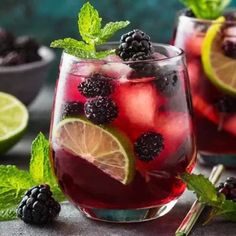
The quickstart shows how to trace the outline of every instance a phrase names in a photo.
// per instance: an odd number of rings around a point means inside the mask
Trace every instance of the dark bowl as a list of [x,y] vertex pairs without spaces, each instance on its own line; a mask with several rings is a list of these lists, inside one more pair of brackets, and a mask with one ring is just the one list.
[[54,52],[47,47],[43,46],[39,50],[39,54],[42,58],[42,60],[30,63],[14,66],[6,66],[0,67],[0,91],[2,91],[14,95],[26,105],[29,105],[35,98],[38,94],[42,86],[44,81],[48,74],[50,66],[54,60],[55,56]]

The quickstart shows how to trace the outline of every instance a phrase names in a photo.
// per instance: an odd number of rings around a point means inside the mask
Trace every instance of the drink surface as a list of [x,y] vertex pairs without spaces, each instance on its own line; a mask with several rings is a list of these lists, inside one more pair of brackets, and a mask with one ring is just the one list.
[[[212,25],[212,21],[204,21],[194,20],[194,18],[184,16],[180,16],[175,36],[174,44],[184,50],[186,54],[191,88],[193,105],[196,119],[196,128],[197,144],[199,151],[205,154],[236,154],[236,98],[229,95],[219,88],[216,88],[205,74],[202,62],[202,49],[204,40],[207,32]],[[230,36],[230,40],[236,40],[235,28],[234,24],[230,26],[231,33],[233,28],[234,34]],[[227,66],[226,63],[222,62],[218,69],[221,67]],[[224,73],[232,73],[227,71]],[[229,37],[223,35],[222,37]],[[224,53],[222,49],[221,53]]]
[[[158,65],[154,62],[155,71],[160,71],[154,75],[136,72],[131,66],[112,56],[107,60],[68,63],[68,55],[64,54],[60,68],[60,73],[55,100],[52,124],[51,135],[52,162],[57,179],[63,191],[75,205],[82,207],[116,209],[132,209],[145,208],[165,204],[176,199],[183,193],[185,186],[176,176],[183,172],[191,172],[194,166],[196,150],[193,133],[191,101],[188,89],[188,83],[186,71],[183,65]],[[130,165],[125,171],[129,179],[123,182],[116,176],[114,169],[115,164],[109,164],[113,169],[104,169],[94,161],[92,147],[97,145],[104,146],[102,151],[106,151],[106,143],[101,143],[99,136],[106,135],[115,139],[118,134],[124,138],[116,138],[122,143],[126,142],[129,147],[126,158]],[[111,122],[107,125],[96,124],[97,120],[88,116],[87,104],[95,99],[101,99],[101,104],[112,100],[117,107],[116,113]],[[150,134],[161,135],[162,145],[158,153],[150,159],[146,159],[138,153],[137,148],[144,136]],[[90,97],[92,96],[82,85],[89,79],[91,83],[98,86],[97,82],[91,82],[105,77],[109,79],[112,89],[103,92],[104,96]],[[86,151],[92,155],[82,155],[83,142],[85,141]],[[164,87],[170,80],[174,83],[174,87]],[[68,140],[64,136],[68,136],[73,144],[67,145]],[[81,130],[75,138],[76,127]],[[56,133],[60,129],[60,136]],[[75,109],[72,104],[77,104]],[[64,127],[70,122],[70,126]],[[115,158],[113,154],[109,157]],[[63,136],[63,141],[59,140]],[[112,133],[111,137],[107,134]],[[153,143],[148,146],[152,147]]]

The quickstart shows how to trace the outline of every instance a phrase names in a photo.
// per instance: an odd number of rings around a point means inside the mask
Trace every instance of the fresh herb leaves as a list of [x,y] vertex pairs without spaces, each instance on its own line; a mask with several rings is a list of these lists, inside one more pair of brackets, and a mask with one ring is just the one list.
[[181,175],[181,179],[186,183],[189,190],[194,191],[197,196],[199,201],[206,205],[211,207],[212,209],[208,219],[207,222],[216,216],[221,216],[228,220],[232,221],[236,221],[236,203],[230,200],[226,200],[224,195],[218,193],[215,187],[207,178],[202,175],[188,174],[186,173]]
[[194,14],[197,18],[206,19],[215,19],[222,15],[223,12],[226,7],[230,4],[231,0],[180,0],[186,7],[192,10]]
[[44,183],[49,184],[53,193],[55,198],[59,201],[63,201],[65,198],[58,186],[52,172],[49,161],[49,142],[41,132],[32,143],[32,154],[30,162],[30,166],[29,171],[19,170],[16,166],[10,165],[0,165],[0,221],[7,220],[11,220],[16,218],[16,209],[24,194],[28,189],[36,185]]
[[87,1],[82,7],[78,15],[78,28],[83,41],[79,41],[75,39],[69,38],[62,39],[56,40],[51,43],[51,47],[58,48],[63,48],[65,52],[80,58],[83,59],[103,58],[111,54],[115,54],[115,50],[109,50],[96,52],[96,47],[108,41],[113,35],[115,33],[119,30],[129,25],[129,21],[111,22],[107,24],[102,29],[102,19],[99,15],[98,11]]

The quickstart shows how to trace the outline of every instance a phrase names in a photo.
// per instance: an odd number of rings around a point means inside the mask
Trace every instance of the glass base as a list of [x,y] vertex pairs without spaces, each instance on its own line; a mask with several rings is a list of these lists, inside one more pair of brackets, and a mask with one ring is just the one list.
[[101,221],[117,223],[123,223],[140,222],[152,220],[162,216],[166,214],[173,208],[177,201],[178,200],[174,200],[168,203],[169,204],[160,205],[156,207],[141,209],[127,210],[105,209],[83,208],[79,208],[87,217],[92,219]]
[[218,164],[222,164],[226,167],[231,168],[235,168],[236,166],[236,154],[232,154],[230,155],[226,154],[222,154],[216,155],[218,154],[212,154],[200,153],[199,158],[200,163],[207,166],[213,166]]

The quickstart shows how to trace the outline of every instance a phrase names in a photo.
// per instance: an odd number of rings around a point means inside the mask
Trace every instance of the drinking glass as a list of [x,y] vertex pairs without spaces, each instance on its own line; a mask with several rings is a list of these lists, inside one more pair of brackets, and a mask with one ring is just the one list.
[[[183,51],[173,46],[153,43],[155,52],[153,59],[141,61],[129,61],[125,62],[115,55],[109,56],[104,59],[94,59],[90,60],[80,59],[63,52],[60,65],[60,70],[52,116],[50,141],[52,166],[61,189],[71,202],[88,217],[99,220],[115,222],[141,222],[159,217],[171,210],[185,189],[185,185],[177,176],[184,172],[191,172],[195,164],[196,156],[196,148],[193,129],[191,99],[184,55]],[[111,43],[104,46],[103,49],[117,48],[119,44]]]
[[[213,46],[214,52],[211,56],[214,64],[213,69],[218,74],[219,78],[225,77],[226,83],[233,85],[234,81],[234,73],[236,64],[235,55],[226,55],[235,53],[233,46],[236,40],[236,22],[226,17],[226,21],[222,22],[211,20],[203,20],[181,14],[178,18],[178,22],[173,41],[175,46],[182,48],[186,54],[189,75],[194,109],[196,121],[196,131],[197,145],[201,159],[206,164],[214,165],[212,164],[222,163],[229,166],[236,166],[236,100],[235,95],[230,94],[222,85],[217,86],[218,82],[207,73],[205,71],[210,69],[205,64],[205,70],[203,62],[209,59],[204,55],[205,48],[202,46],[209,44],[212,32],[215,33],[213,28],[217,28],[218,34]],[[224,49],[227,45],[228,49]],[[229,47],[231,43],[231,50]]]

